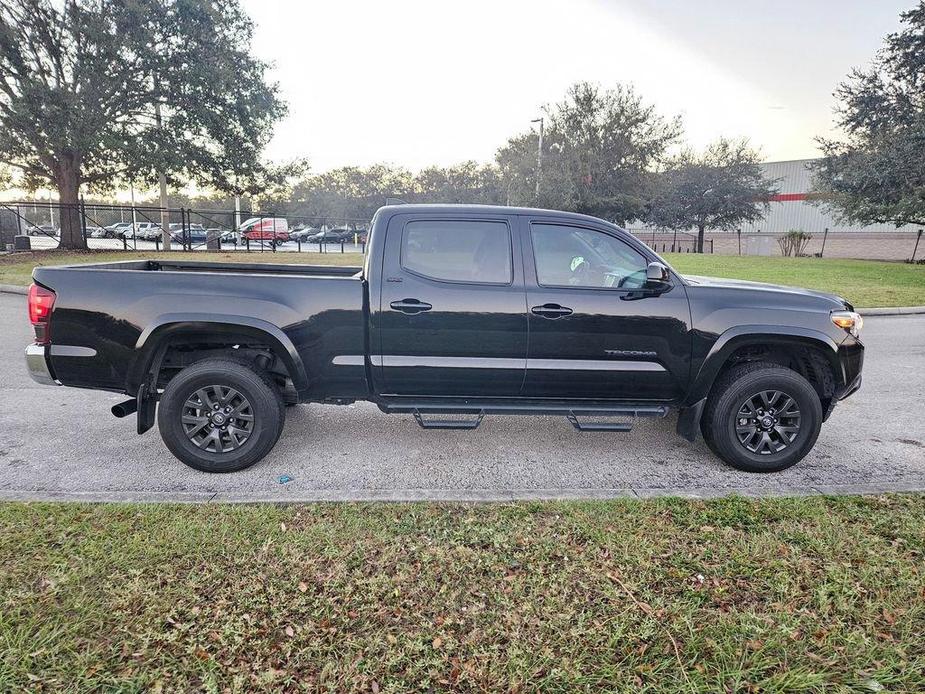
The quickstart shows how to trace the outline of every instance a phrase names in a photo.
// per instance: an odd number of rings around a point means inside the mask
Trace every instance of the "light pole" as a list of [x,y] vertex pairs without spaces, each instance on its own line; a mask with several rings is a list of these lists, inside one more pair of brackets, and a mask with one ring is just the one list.
[[542,171],[542,157],[543,147],[544,125],[544,120],[543,117],[531,120],[531,123],[539,123],[539,131],[537,155],[536,187],[535,192],[536,204],[539,204],[540,191]]

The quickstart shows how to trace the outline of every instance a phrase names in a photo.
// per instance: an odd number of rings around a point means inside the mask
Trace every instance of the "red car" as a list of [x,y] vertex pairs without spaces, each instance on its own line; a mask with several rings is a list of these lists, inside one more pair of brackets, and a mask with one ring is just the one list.
[[254,217],[243,222],[239,228],[242,236],[252,241],[270,241],[276,243],[281,243],[289,240],[289,229],[288,220],[284,218],[274,217]]

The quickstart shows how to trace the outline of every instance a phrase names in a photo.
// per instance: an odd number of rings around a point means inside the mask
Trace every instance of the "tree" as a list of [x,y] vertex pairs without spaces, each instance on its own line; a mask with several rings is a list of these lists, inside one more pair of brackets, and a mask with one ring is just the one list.
[[581,82],[572,86],[561,103],[543,108],[549,123],[545,131],[538,201],[536,193],[536,136],[532,134],[514,136],[498,151],[496,158],[502,171],[503,183],[513,204],[545,204],[604,217],[620,223],[643,218],[653,191],[653,172],[669,146],[676,143],[682,131],[679,118],[666,119],[657,114],[653,106],[644,104],[640,96],[629,86],[622,85],[606,90],[589,83]]
[[837,112],[837,122],[845,136],[843,140],[817,139],[825,156],[813,166],[814,188],[821,194],[817,202],[832,211],[841,221],[861,224],[892,223],[898,226],[908,223],[925,224],[925,0],[921,0],[916,7],[900,15],[905,29],[888,36],[869,70],[853,70],[846,82],[841,84],[835,94],[840,103]]
[[416,202],[450,203],[499,204],[503,201],[499,171],[496,167],[489,165],[480,165],[473,161],[468,161],[445,168],[433,166],[423,170],[416,175],[413,182],[414,188],[411,198]]
[[377,164],[369,167],[342,167],[305,178],[294,186],[290,208],[294,215],[318,218],[320,223],[329,219],[355,222],[369,220],[377,209],[384,204],[387,197],[393,196],[407,198],[413,191],[413,176],[406,169]]
[[248,53],[254,27],[234,0],[7,0],[0,5],[0,160],[24,170],[27,182],[35,187],[48,180],[58,191],[61,204],[61,247],[85,248],[76,207],[82,185],[101,191],[119,180],[156,181],[160,171],[173,181],[192,179],[219,190],[247,190],[246,182],[265,170],[258,156],[285,110],[275,86],[264,82],[265,65]]
[[653,200],[648,220],[658,226],[676,229],[696,228],[698,232],[697,251],[703,253],[705,228],[733,229],[740,223],[762,218],[767,210],[770,197],[777,192],[775,181],[768,180],[761,171],[759,153],[749,148],[748,140],[732,140],[720,139],[699,155],[687,149],[667,162],[659,186],[659,192]]

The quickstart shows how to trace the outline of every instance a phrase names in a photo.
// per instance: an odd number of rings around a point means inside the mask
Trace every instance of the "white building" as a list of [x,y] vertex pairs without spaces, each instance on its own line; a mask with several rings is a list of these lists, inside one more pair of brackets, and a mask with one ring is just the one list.
[[795,229],[819,235],[827,228],[832,232],[877,232],[914,231],[915,227],[907,225],[898,229],[893,224],[879,224],[866,226],[846,225],[838,222],[831,213],[826,212],[824,208],[811,204],[808,199],[811,189],[811,174],[807,166],[813,159],[762,163],[761,167],[769,179],[777,179],[778,194],[773,198],[768,212],[763,219],[752,223],[744,223],[741,228],[743,232],[763,232],[780,233]]

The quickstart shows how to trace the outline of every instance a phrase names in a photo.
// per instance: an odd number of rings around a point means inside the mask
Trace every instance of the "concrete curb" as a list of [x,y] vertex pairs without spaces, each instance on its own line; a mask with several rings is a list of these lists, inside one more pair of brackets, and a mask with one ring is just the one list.
[[559,501],[662,498],[710,499],[734,496],[753,498],[859,495],[876,495],[886,493],[925,493],[925,481],[912,483],[892,483],[857,485],[832,485],[791,488],[786,487],[759,489],[744,487],[714,488],[654,488],[495,490],[483,489],[356,489],[280,490],[275,494],[234,492],[102,491],[82,491],[68,492],[33,490],[0,490],[0,502],[164,503],[231,503],[236,504],[253,503],[291,504],[329,502],[427,502],[450,503],[498,503],[522,501]]
[[[906,315],[925,314],[925,306],[913,306],[909,307],[860,308],[856,311],[863,316],[879,316]],[[0,284],[0,293],[8,293],[26,295],[29,288],[16,285]]]
[[912,306],[910,307],[897,307],[875,308],[861,308],[855,310],[863,316],[906,315],[925,314],[925,306]]

